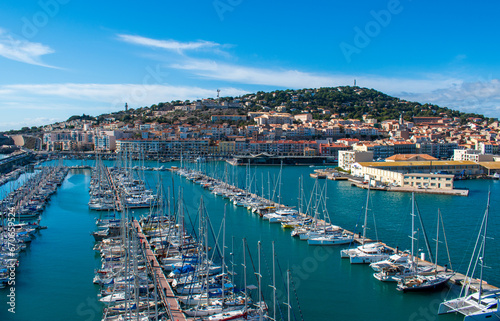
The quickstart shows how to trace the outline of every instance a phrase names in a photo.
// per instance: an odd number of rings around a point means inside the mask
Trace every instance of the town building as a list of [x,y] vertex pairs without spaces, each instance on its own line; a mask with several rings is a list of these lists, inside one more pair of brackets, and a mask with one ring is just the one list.
[[360,151],[349,150],[346,150],[342,151],[338,151],[338,164],[342,169],[346,171],[350,171],[351,169],[352,164],[360,162],[369,162],[373,160],[373,152],[367,151],[366,152]]
[[463,161],[482,162],[493,161],[493,155],[489,154],[483,154],[480,150],[470,149],[456,149],[455,151],[454,149],[454,154],[453,159],[456,161]]

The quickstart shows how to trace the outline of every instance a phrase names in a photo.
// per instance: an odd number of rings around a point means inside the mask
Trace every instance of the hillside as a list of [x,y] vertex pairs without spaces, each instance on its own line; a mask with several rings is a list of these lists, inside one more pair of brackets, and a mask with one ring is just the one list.
[[[238,97],[221,97],[219,102],[212,98],[195,101],[180,101],[162,102],[149,106],[133,109],[123,110],[93,117],[88,115],[72,116],[66,122],[70,124],[67,128],[72,128],[71,121],[94,121],[98,124],[110,118],[126,123],[133,123],[137,121],[148,123],[154,122],[171,124],[180,122],[193,124],[209,122],[211,115],[218,114],[246,115],[246,113],[266,110],[270,111],[274,110],[294,114],[307,112],[312,114],[314,119],[330,119],[331,115],[337,114],[339,118],[352,119],[362,119],[363,116],[376,119],[380,122],[389,119],[398,119],[402,113],[405,120],[410,121],[416,116],[426,116],[459,117],[464,124],[469,117],[479,118],[492,121],[482,115],[465,113],[432,104],[424,104],[402,100],[372,89],[348,86],[339,87],[324,87],[315,89],[283,90],[278,90],[270,92],[259,92]],[[7,134],[32,133],[38,132],[41,128],[30,128],[26,127],[21,130],[7,132]],[[219,104],[229,104],[238,105],[240,108],[213,108]],[[238,126],[250,123],[245,121],[237,121]],[[186,106],[190,106],[199,105],[189,110]]]
[[[206,122],[210,119],[210,114],[238,114],[243,115],[250,111],[275,110],[297,114],[305,112],[312,113],[314,119],[329,119],[332,114],[338,114],[340,118],[353,119],[362,119],[364,114],[380,121],[391,119],[398,119],[402,113],[405,120],[412,121],[413,116],[435,116],[458,117],[464,122],[470,117],[486,119],[483,115],[462,113],[458,111],[432,104],[424,104],[406,101],[399,98],[393,97],[373,89],[348,86],[341,87],[325,87],[316,89],[280,90],[269,92],[259,92],[238,97],[220,97],[220,103],[240,103],[243,107],[236,109],[224,109],[204,108],[200,110],[184,111],[174,110],[175,106],[189,105],[197,102],[187,101],[173,101],[169,103],[161,103],[150,106],[98,116],[95,120],[102,120],[106,117],[111,116],[121,121],[128,122],[139,120],[146,122],[172,123],[178,121],[191,123]],[[170,113],[160,116],[154,116],[159,111],[171,111]],[[207,99],[216,103],[211,97]]]

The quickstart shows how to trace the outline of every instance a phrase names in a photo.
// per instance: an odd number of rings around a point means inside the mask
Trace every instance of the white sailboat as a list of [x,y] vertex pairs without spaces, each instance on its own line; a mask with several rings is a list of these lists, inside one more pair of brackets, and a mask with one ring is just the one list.
[[368,185],[367,197],[366,201],[365,210],[365,214],[363,228],[362,245],[357,247],[353,249],[345,249],[341,251],[341,258],[350,258],[350,264],[367,264],[384,260],[388,259],[393,253],[385,244],[378,242],[366,243],[366,231],[367,225],[368,209],[370,190],[370,185]]
[[413,276],[420,273],[427,273],[433,270],[433,266],[418,266],[418,262],[415,261],[414,249],[415,235],[415,202],[414,193],[412,193],[412,204],[411,219],[412,223],[411,230],[411,249],[410,256],[406,253],[399,254],[399,253],[393,255],[387,260],[370,264],[371,267],[378,272],[372,275],[378,280],[384,282],[399,282],[402,278]]
[[[412,253],[412,257],[411,268],[413,270],[409,272],[409,274],[402,277],[398,280],[397,290],[404,292],[418,292],[439,290],[445,286],[454,274],[446,271],[438,271],[438,267],[437,262],[438,258],[439,238],[439,223],[441,219],[441,215],[438,210],[438,220],[437,229],[435,262],[433,272],[418,270],[417,265],[414,261],[414,244],[415,240],[414,223],[414,212],[412,209]],[[413,202],[414,205],[414,196],[412,196]]]
[[[486,210],[483,219],[466,277],[463,284],[462,289],[458,298],[442,302],[439,307],[438,314],[454,313],[460,313],[464,315],[464,321],[481,320],[500,321],[500,289],[487,291],[483,289],[483,274],[487,228],[490,203],[490,194],[489,192]],[[472,277],[478,264],[480,268],[479,288],[477,292],[470,294]],[[475,264],[472,269],[472,266],[475,260]]]

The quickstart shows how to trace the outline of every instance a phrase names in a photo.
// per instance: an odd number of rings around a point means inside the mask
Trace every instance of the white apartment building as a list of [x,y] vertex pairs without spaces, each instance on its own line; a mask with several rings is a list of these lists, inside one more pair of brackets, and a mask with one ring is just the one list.
[[454,154],[453,159],[456,161],[468,161],[477,162],[475,163],[482,161],[494,161],[493,156],[492,154],[483,154],[480,150],[468,149],[456,149],[455,151],[454,149]]
[[350,171],[351,169],[352,164],[359,162],[371,162],[373,159],[373,152],[367,151],[366,152],[360,151],[348,150],[350,151],[338,151],[338,164],[343,170]]

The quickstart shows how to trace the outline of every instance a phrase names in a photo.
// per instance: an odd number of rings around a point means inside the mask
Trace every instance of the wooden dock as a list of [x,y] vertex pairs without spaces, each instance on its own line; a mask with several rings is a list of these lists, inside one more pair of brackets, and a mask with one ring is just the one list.
[[160,265],[147,240],[138,221],[134,219],[133,224],[134,228],[137,230],[138,236],[144,249],[146,257],[146,262],[148,269],[153,275],[156,278],[162,303],[165,307],[167,309],[170,320],[181,321],[194,320],[186,318],[175,295],[162,270]]
[[108,179],[111,184],[115,198],[115,209],[120,212],[123,211],[123,205],[120,198],[120,193],[119,193],[114,181],[114,180],[111,175],[107,166],[106,168],[106,174]]

